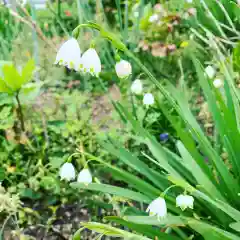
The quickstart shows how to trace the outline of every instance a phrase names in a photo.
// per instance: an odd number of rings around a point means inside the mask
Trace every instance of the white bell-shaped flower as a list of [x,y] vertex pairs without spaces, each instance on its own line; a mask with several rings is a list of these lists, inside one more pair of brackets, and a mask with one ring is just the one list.
[[77,59],[74,63],[74,67],[75,71],[83,71],[83,65],[82,58]]
[[146,211],[147,212],[149,212],[149,215],[152,216],[157,216],[159,218],[163,218],[167,216],[167,208],[166,203],[164,198],[160,197],[158,197],[158,198],[152,201],[149,205]]
[[134,94],[140,95],[142,93],[143,89],[142,81],[139,79],[137,79],[132,83],[131,88],[131,92]]
[[182,212],[183,211],[187,208],[193,209],[194,198],[193,197],[189,195],[185,195],[181,194],[182,195],[177,196],[176,201],[176,206],[181,208]]
[[143,104],[149,106],[149,105],[153,105],[154,103],[154,96],[150,93],[146,93],[143,98]]
[[80,62],[81,56],[81,52],[80,47],[76,39],[75,38],[71,38],[62,45],[59,50],[56,57],[55,64],[57,64],[65,66],[69,68],[70,69],[74,69],[76,68],[76,64]]
[[219,88],[223,87],[224,84],[222,80],[217,78],[217,80],[216,78],[213,82],[213,84],[215,88]]
[[150,24],[151,23],[155,22],[159,20],[159,18],[158,14],[154,14],[150,16],[149,19]]
[[216,72],[216,71],[213,67],[209,65],[209,67],[208,65],[205,69],[205,72],[210,79],[211,79],[215,76]]
[[74,180],[76,176],[75,174],[75,170],[73,165],[71,164],[73,163],[67,163],[69,162],[65,163],[64,163],[60,169],[59,175],[60,175],[62,181],[64,179],[68,181],[73,180]]
[[85,52],[83,54],[81,60],[81,62],[83,69],[84,72],[88,72],[93,75],[96,76],[98,76],[101,71],[101,62],[99,57],[95,49],[94,48],[90,48]]
[[120,61],[116,63],[115,68],[116,73],[119,78],[125,78],[132,74],[132,67],[131,65],[128,61],[124,60],[120,60]]
[[86,168],[86,169],[81,170],[78,175],[77,181],[80,183],[85,183],[87,184],[92,183],[92,176],[89,170],[89,169]]

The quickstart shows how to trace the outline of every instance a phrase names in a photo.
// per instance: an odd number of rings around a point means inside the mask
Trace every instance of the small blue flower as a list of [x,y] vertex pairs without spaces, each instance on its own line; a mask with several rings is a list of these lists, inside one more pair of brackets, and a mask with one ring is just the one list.
[[167,141],[169,138],[169,134],[167,133],[164,133],[160,134],[160,140],[163,141]]

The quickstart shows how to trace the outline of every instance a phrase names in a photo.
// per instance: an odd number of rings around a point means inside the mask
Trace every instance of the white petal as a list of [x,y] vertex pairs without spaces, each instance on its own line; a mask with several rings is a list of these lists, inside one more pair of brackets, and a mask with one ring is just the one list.
[[81,183],[88,183],[86,184],[92,183],[92,176],[89,170],[87,169],[83,169],[83,170],[79,172],[81,173],[79,173],[77,181]]
[[213,84],[215,88],[219,88],[223,86],[224,84],[222,80],[220,79],[215,79],[213,82]]
[[82,58],[77,59],[74,63],[74,67],[75,71],[83,71],[83,65]]
[[85,72],[88,72],[94,75],[98,76],[101,71],[101,62],[99,57],[95,49],[91,48],[90,48],[82,55],[82,59],[81,59],[83,66]]
[[176,206],[181,208],[183,211],[187,208],[189,208],[193,209],[194,198],[193,197],[189,195],[185,195],[181,194],[182,195],[177,196],[176,201]]
[[61,178],[62,181],[64,179],[68,181],[76,179],[75,178],[75,171],[74,166],[70,163],[64,163],[62,167],[61,166],[59,174]]
[[142,93],[143,89],[142,83],[140,79],[137,79],[132,83],[131,88],[131,92],[138,95]]
[[79,62],[81,57],[81,51],[78,43],[76,39],[72,38],[71,38],[62,45],[59,50],[56,57],[55,64],[57,64],[65,66],[69,68],[70,69],[74,69],[75,67],[76,62]]
[[120,60],[120,61],[116,63],[115,67],[116,73],[119,78],[125,78],[132,74],[132,67],[130,63],[128,61],[124,60]]
[[154,98],[152,94],[150,93],[146,93],[144,96],[143,100],[143,104],[146,105],[150,105],[154,104]]
[[208,77],[212,79],[215,75],[216,73],[215,69],[211,66],[210,65],[205,68],[205,73],[206,73]]
[[159,18],[158,14],[152,14],[154,15],[150,16],[149,21],[150,22],[152,23],[157,21]]
[[167,213],[167,208],[166,203],[164,198],[160,197],[156,199],[151,202],[148,207],[146,211],[149,212],[150,216],[155,216],[156,214],[159,218],[163,218],[166,217]]

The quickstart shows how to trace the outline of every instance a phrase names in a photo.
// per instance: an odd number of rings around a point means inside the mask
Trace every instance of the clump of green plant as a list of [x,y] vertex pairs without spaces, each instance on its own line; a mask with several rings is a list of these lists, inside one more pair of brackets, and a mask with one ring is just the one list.
[[[235,77],[230,57],[219,43],[214,35],[206,31],[210,48],[214,57],[215,67],[218,71],[219,80],[214,78],[192,54],[192,61],[215,125],[214,132],[214,142],[207,137],[192,113],[188,104],[189,100],[183,89],[174,87],[170,83],[162,84],[152,74],[127,48],[118,38],[95,23],[80,24],[73,32],[73,36],[77,38],[80,28],[89,27],[98,30],[101,36],[109,41],[120,51],[130,58],[135,64],[139,66],[155,87],[155,91],[159,91],[159,95],[154,98],[152,93],[145,94],[142,99],[145,106],[149,108],[156,103],[175,129],[179,138],[175,140],[176,152],[163,147],[152,134],[147,131],[132,113],[118,102],[112,102],[125,123],[129,125],[135,134],[134,138],[148,147],[148,151],[143,151],[137,156],[133,154],[117,141],[112,139],[102,144],[107,150],[122,161],[125,167],[121,168],[83,151],[79,152],[90,161],[97,161],[105,166],[105,171],[110,172],[113,177],[128,184],[128,189],[103,183],[89,181],[83,178],[77,183],[71,183],[72,188],[85,189],[115,195],[124,199],[119,202],[130,205],[122,211],[118,217],[106,217],[107,220],[117,223],[131,229],[133,233],[107,225],[93,222],[87,223],[82,223],[82,227],[73,237],[77,239],[82,230],[87,228],[99,233],[99,237],[106,235],[114,237],[122,237],[128,239],[150,239],[154,238],[173,239],[183,239],[201,236],[205,239],[239,239],[239,223],[240,219],[239,204],[239,165],[237,158],[239,149],[237,143],[240,137],[238,128],[239,96],[235,83]],[[76,56],[69,59],[67,54],[61,54],[60,63],[65,61],[69,68],[74,68],[74,63],[81,59],[80,71],[98,75],[99,59],[97,54],[92,55],[93,60],[90,64],[83,56]],[[132,70],[131,65],[124,60],[119,60],[115,67],[118,77],[125,78],[131,74]],[[153,163],[155,167],[151,167],[145,163],[144,159]],[[221,156],[223,152],[227,153],[227,159],[223,160]],[[135,90],[135,94],[138,94],[139,86]],[[128,168],[132,169],[135,173],[129,172]],[[150,212],[150,217],[146,212]]]

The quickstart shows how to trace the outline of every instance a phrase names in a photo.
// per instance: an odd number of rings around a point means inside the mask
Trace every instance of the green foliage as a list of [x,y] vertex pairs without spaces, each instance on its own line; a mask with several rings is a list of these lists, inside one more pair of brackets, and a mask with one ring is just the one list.
[[[128,49],[119,48],[135,62],[155,86],[155,91],[161,92],[161,98],[157,99],[158,106],[177,132],[176,150],[171,151],[163,147],[161,143],[151,134],[128,108],[120,103],[113,103],[116,109],[133,132],[133,138],[148,147],[141,152],[138,157],[133,153],[121,145],[118,141],[111,140],[101,144],[113,155],[117,156],[124,165],[119,168],[87,153],[86,156],[97,161],[106,167],[105,171],[110,172],[114,179],[123,181],[128,186],[129,190],[107,184],[93,183],[86,185],[78,183],[71,184],[72,187],[106,193],[129,199],[124,202],[130,201],[129,206],[136,206],[137,215],[121,212],[120,217],[107,218],[111,221],[117,220],[119,224],[128,227],[132,230],[147,237],[151,234],[147,231],[143,232],[135,227],[155,226],[170,236],[186,238],[200,234],[204,239],[240,239],[239,234],[235,231],[239,224],[240,213],[239,208],[239,170],[238,153],[239,149],[237,145],[239,141],[239,92],[235,84],[237,75],[233,72],[233,65],[229,60],[232,56],[228,54],[225,46],[220,45],[213,34],[214,30],[210,31],[209,27],[203,28],[209,47],[208,49],[214,57],[214,61],[219,74],[224,81],[224,87],[215,87],[213,81],[206,76],[202,63],[192,53],[192,60],[200,86],[202,90],[214,123],[214,139],[218,139],[218,142],[212,141],[205,133],[191,111],[189,104],[190,100],[183,89],[174,87],[170,84],[165,85],[159,82],[147,68]],[[176,187],[164,195],[167,203],[169,214],[166,218],[160,219],[146,216],[138,205],[148,204],[168,188],[172,184]],[[175,205],[175,198],[184,191],[195,197],[194,210],[181,212]],[[104,230],[95,229],[93,223],[88,224],[82,223],[83,226],[100,233],[108,233],[108,226],[104,226]],[[223,160],[221,155],[224,151],[227,155],[227,160]],[[109,36],[113,42],[114,37],[104,33],[104,37]],[[155,166],[144,164],[147,160]],[[218,4],[222,12],[221,2],[213,4]],[[237,49],[234,54],[237,58]],[[219,33],[223,34],[219,27]],[[169,232],[168,228],[174,230]],[[217,23],[217,28],[221,25]],[[159,179],[164,179],[164,183]],[[143,195],[140,199],[139,194]]]
[[[27,27],[14,20],[6,8],[0,7],[1,18],[0,22],[2,45],[1,55],[8,60],[10,50],[14,62],[0,62],[0,180],[5,189],[0,195],[10,203],[12,198],[22,202],[16,210],[12,207],[1,213],[4,219],[16,221],[11,209],[17,214],[18,225],[22,228],[32,225],[41,225],[46,233],[53,230],[58,211],[63,205],[75,202],[88,209],[87,222],[81,222],[81,228],[73,235],[72,240],[82,239],[86,228],[96,232],[99,240],[105,235],[112,238],[137,239],[147,240],[152,239],[203,239],[210,240],[227,239],[240,240],[239,229],[240,216],[239,207],[240,178],[239,149],[238,144],[240,140],[239,123],[239,55],[239,8],[235,1],[196,1],[191,4],[184,0],[156,1],[61,1],[49,3],[47,10],[39,10],[31,19],[36,20],[41,40],[33,43]],[[63,36],[69,36],[76,25],[73,34],[80,42],[82,52],[90,45],[90,41],[94,39],[104,67],[99,79],[86,77],[77,73],[52,67],[55,55],[52,47],[61,42]],[[88,165],[94,177],[94,182],[89,184],[74,182],[69,184],[59,179],[59,169],[66,161],[73,162],[77,172]],[[114,58],[115,52],[132,63],[133,73],[130,79],[118,80],[114,71]],[[146,206],[159,196],[165,197],[169,214],[163,219],[147,215]],[[130,93],[131,80],[139,78],[144,82],[144,93],[152,92],[155,97],[155,104],[149,107],[143,106],[143,96]],[[182,193],[194,196],[194,208],[183,211],[176,205],[176,197]],[[217,73],[215,77],[224,82],[224,87],[216,88],[212,79],[208,78],[204,69],[207,64],[213,65]],[[199,120],[199,106],[196,106],[195,96],[202,99],[208,119]],[[109,94],[101,95],[112,83],[123,94],[116,97],[109,89]],[[25,21],[29,20],[26,12],[17,10]],[[210,134],[205,131],[205,125],[211,125],[213,130]],[[163,140],[158,136],[166,132],[170,138]],[[159,15],[157,23],[149,19],[155,14]],[[22,120],[26,127],[20,130],[19,124]],[[25,60],[35,55],[36,67],[33,60]],[[96,223],[100,218],[104,217],[103,223]],[[112,101],[116,111],[108,104]],[[32,14],[29,4],[26,10]],[[17,66],[23,66],[21,70]]]
[[2,70],[3,76],[0,80],[0,93],[4,93],[13,94],[17,92],[27,83],[32,79],[35,68],[34,61],[30,59],[20,72],[17,69],[13,64],[9,65],[7,64],[2,66]]

